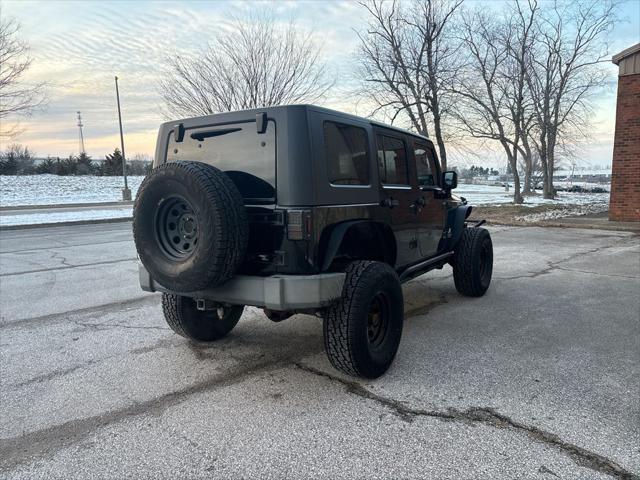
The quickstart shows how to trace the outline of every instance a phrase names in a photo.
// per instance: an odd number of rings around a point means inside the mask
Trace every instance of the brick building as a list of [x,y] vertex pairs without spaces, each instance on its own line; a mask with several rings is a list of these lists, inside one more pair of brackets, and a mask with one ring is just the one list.
[[609,219],[619,221],[640,221],[640,43],[613,56],[612,60],[619,68],[615,134],[613,153]]

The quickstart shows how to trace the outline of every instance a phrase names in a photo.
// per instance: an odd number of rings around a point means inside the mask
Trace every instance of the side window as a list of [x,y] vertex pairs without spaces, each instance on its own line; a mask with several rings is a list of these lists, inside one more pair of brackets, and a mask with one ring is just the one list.
[[433,161],[431,149],[426,145],[418,143],[414,143],[414,154],[416,162],[418,181],[419,186],[435,186],[435,180],[433,168]]
[[330,183],[340,185],[369,185],[369,161],[366,131],[362,128],[334,122],[325,121],[323,125],[326,157],[329,179]]
[[405,146],[403,141],[399,139],[382,135],[377,135],[377,153],[380,178],[383,184],[389,184],[408,185],[408,166]]

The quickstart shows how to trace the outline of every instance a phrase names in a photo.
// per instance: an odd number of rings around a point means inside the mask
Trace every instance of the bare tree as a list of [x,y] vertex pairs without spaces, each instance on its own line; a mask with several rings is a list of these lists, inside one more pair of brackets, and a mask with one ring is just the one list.
[[205,50],[192,57],[176,54],[168,59],[168,75],[160,82],[160,91],[169,114],[177,116],[192,116],[290,103],[313,102],[323,98],[332,84],[327,78],[324,66],[320,59],[320,51],[311,34],[302,34],[293,22],[281,29],[266,18],[234,19],[231,31],[216,36]]
[[27,44],[20,40],[18,36],[20,27],[16,21],[11,19],[0,20],[0,122],[2,126],[0,130],[0,137],[13,137],[19,132],[17,124],[7,126],[6,118],[10,116],[30,115],[33,111],[44,103],[44,84],[28,84],[24,82],[24,76],[32,64],[32,59],[29,54],[29,48]]
[[453,99],[450,88],[458,68],[456,53],[459,46],[453,41],[451,25],[463,0],[423,0],[413,3],[410,9],[404,9],[394,0],[387,3],[381,0],[360,3],[368,13],[370,22],[366,31],[359,34],[360,44],[358,55],[360,67],[359,74],[364,83],[363,91],[377,104],[372,115],[382,112],[387,114],[392,123],[400,116],[407,119],[410,127],[419,133],[428,136],[432,124],[442,165],[446,170],[447,160],[444,130]]
[[[531,127],[532,117],[525,76],[526,63],[531,43],[531,34],[535,10],[528,18],[515,16],[510,12],[500,18],[490,13],[478,10],[464,15],[463,26],[463,40],[469,59],[454,91],[462,98],[461,107],[457,113],[458,121],[470,136],[481,140],[498,142],[505,152],[514,180],[514,203],[522,203],[521,184],[518,169],[518,156],[523,155],[526,166],[531,164],[530,148],[527,139],[527,134]],[[530,182],[530,174],[526,181]]]
[[609,1],[595,0],[582,0],[569,3],[555,3],[547,9],[536,24],[536,42],[529,56],[526,79],[532,96],[536,123],[532,138],[539,156],[543,175],[543,194],[545,198],[554,198],[553,176],[558,148],[563,139],[567,145],[585,134],[589,122],[591,106],[591,95],[606,81],[606,76],[598,65],[607,55],[607,36],[613,26],[615,5]]

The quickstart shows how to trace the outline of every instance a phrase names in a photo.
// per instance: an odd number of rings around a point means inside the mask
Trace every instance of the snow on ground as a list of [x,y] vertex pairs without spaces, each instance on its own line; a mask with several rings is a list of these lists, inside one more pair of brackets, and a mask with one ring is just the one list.
[[52,211],[45,213],[28,213],[22,214],[0,215],[0,227],[22,225],[35,225],[49,223],[58,223],[74,221],[83,221],[124,218],[130,218],[132,215],[132,206],[115,209],[94,209],[79,211],[64,211],[60,212]]
[[[42,175],[26,175],[8,176],[0,175],[0,206],[32,205],[104,202],[118,201],[122,199],[123,177],[75,176],[60,176],[48,174]],[[134,199],[138,188],[144,176],[128,176],[128,184]]]
[[[0,176],[0,205],[5,207],[21,205],[36,205],[105,202],[117,201],[121,199],[122,177],[34,175],[30,176]],[[558,199],[546,200],[539,194],[525,198],[525,206],[532,206],[544,204],[554,204],[567,205],[567,208],[523,217],[524,221],[534,221],[571,215],[579,215],[604,211],[608,209],[609,193],[580,193],[560,192]],[[90,210],[0,215],[0,226],[21,225],[116,218],[131,217],[131,206],[120,209],[106,209],[97,207]],[[513,199],[513,190],[505,191],[504,187],[496,186],[465,184],[461,183],[455,191],[457,195],[465,197],[471,205],[509,205]],[[128,180],[134,199],[143,176],[130,176]]]
[[[122,177],[72,176],[40,175],[22,176],[0,176],[0,205],[5,206],[103,202],[121,200]],[[513,189],[506,193],[504,187],[497,186],[465,184],[460,183],[454,193],[466,197],[470,204],[479,205],[492,205],[512,203]],[[583,204],[608,202],[609,194],[575,193],[561,192],[556,200],[543,200],[540,195],[525,198],[526,205],[537,205],[543,203],[558,204]],[[127,178],[134,199],[143,176],[131,176]]]
[[[504,187],[483,185],[463,184],[459,184],[457,189],[454,191],[457,195],[465,197],[470,205],[499,205],[512,203],[513,199],[513,190],[511,187],[507,193]],[[581,193],[559,192],[558,198],[552,200],[544,199],[539,191],[535,196],[529,196],[525,197],[525,206],[534,206],[544,204],[568,204],[579,205],[608,203],[609,199],[609,193]]]

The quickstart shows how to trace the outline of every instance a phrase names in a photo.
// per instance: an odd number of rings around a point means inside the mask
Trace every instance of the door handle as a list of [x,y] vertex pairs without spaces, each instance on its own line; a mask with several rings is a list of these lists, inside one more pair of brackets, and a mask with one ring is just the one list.
[[384,199],[380,202],[380,206],[389,208],[391,209],[400,205],[399,201],[390,197],[385,199]]
[[413,210],[413,213],[420,213],[422,209],[426,204],[425,198],[421,197],[417,199],[408,207]]

